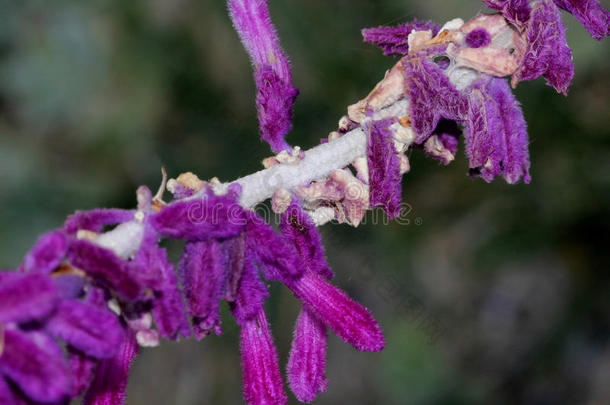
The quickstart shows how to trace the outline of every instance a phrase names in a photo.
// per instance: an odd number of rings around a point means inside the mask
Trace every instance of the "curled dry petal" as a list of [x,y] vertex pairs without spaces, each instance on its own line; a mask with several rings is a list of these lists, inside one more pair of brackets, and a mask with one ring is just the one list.
[[288,286],[312,313],[328,327],[332,329],[338,336],[359,350],[366,351],[379,351],[383,349],[385,342],[381,329],[368,310],[348,297],[346,293],[329,283],[323,277],[308,271],[300,280]]

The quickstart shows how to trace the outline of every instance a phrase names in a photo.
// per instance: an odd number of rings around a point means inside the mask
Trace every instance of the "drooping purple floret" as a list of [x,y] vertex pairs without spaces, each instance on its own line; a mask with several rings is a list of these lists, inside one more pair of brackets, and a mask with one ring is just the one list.
[[491,37],[489,33],[486,29],[482,28],[476,28],[468,33],[465,40],[467,45],[472,48],[478,48],[486,46],[491,43]]
[[410,101],[409,111],[410,110],[412,126],[416,135],[415,140],[417,144],[424,142],[436,127],[441,118],[460,121],[466,116],[468,109],[468,100],[451,83],[449,79],[435,63],[424,58],[412,58],[404,61],[405,77],[407,84],[407,96]]
[[598,0],[554,0],[555,4],[559,7],[573,14],[583,25],[589,32],[593,38],[601,41],[604,38],[610,35],[610,12],[602,7]]
[[81,352],[71,347],[68,347],[68,360],[71,371],[73,383],[71,397],[77,397],[83,394],[86,389],[88,388],[92,381],[96,367],[98,363],[97,359],[87,356]]
[[132,362],[138,351],[138,345],[133,331],[127,330],[126,336],[119,347],[115,356],[111,358],[100,361],[98,365],[92,382],[88,390],[84,396],[83,405],[121,405],[125,403],[127,382],[129,374],[129,369]]
[[326,328],[323,323],[312,314],[308,309],[304,307],[298,317],[287,367],[287,372],[289,384],[291,389],[299,401],[308,403],[313,401],[318,394],[323,392],[327,389],[328,381],[325,374],[326,360],[327,336]]
[[263,302],[267,298],[269,294],[265,285],[261,280],[251,252],[246,251],[243,261],[243,269],[241,270],[236,289],[235,299],[230,303],[232,313],[239,325],[243,325],[251,321],[256,317],[263,306]]
[[280,228],[283,236],[295,246],[298,253],[306,268],[312,271],[330,279],[334,275],[327,262],[320,234],[317,228],[308,214],[303,211],[298,202],[293,199],[291,204],[281,216]]
[[381,329],[368,310],[348,297],[346,293],[326,281],[323,277],[311,272],[306,272],[299,280],[288,286],[312,313],[328,327],[332,329],[338,336],[359,350],[366,351],[379,351],[383,349],[385,342]]
[[68,252],[68,257],[72,265],[84,271],[95,280],[117,292],[127,299],[135,299],[140,293],[143,286],[138,277],[129,267],[127,263],[117,256],[110,250],[97,245],[86,240],[74,240]]
[[225,262],[221,248],[220,242],[213,240],[208,241],[194,242],[187,242],[180,264],[180,272],[189,314],[193,320],[194,335],[199,340],[213,332],[218,335],[222,333],[220,322],[219,303],[225,291],[227,280],[227,273],[225,267]]
[[69,234],[75,234],[79,230],[87,230],[99,233],[103,230],[104,226],[120,224],[132,220],[135,212],[134,210],[117,209],[95,209],[88,211],[79,211],[68,217],[64,225],[64,230]]
[[47,233],[41,236],[33,247],[25,257],[21,269],[29,273],[37,272],[36,273],[48,274],[56,268],[64,257],[67,251],[69,242],[66,234],[60,230],[56,230]]
[[566,95],[574,73],[571,51],[567,43],[565,35],[565,28],[561,19],[560,12],[551,0],[541,0],[535,5],[526,29],[527,43],[527,48],[520,66],[513,76],[513,87],[521,80],[532,80],[544,75],[548,84],[554,87],[557,91]]
[[292,110],[293,104],[298,92],[292,85],[292,79],[288,60],[280,46],[279,39],[271,21],[266,0],[229,0],[228,5],[231,18],[236,29],[254,65],[257,90],[257,107],[261,133],[262,138],[268,142],[275,153],[290,149],[284,138],[291,128]]
[[469,116],[466,128],[466,151],[470,162],[471,174],[480,176],[489,183],[496,175],[503,175],[506,181],[512,184],[523,178],[524,182],[529,183],[529,156],[527,148],[528,141],[525,122],[521,110],[510,89],[507,82],[501,78],[488,78],[473,88],[470,94]]
[[430,21],[419,21],[415,19],[411,22],[399,25],[395,27],[390,27],[382,26],[374,28],[363,29],[362,33],[364,41],[374,44],[381,48],[385,55],[404,55],[408,54],[408,35],[414,30],[432,30],[432,36],[436,36],[441,27],[437,24]]
[[14,327],[4,326],[4,345],[2,355],[0,359],[0,380],[4,376],[14,383],[25,396],[35,402],[48,403],[62,403],[67,400],[72,391],[72,383],[68,364],[65,360],[61,349],[54,340],[44,333],[36,331],[30,332],[24,332]]
[[189,200],[173,202],[164,207],[161,211],[150,218],[150,222],[157,231],[162,235],[174,238],[182,238],[188,240],[204,240],[212,238],[226,238],[234,236],[241,232],[246,223],[243,209],[238,202],[240,188],[238,184],[232,184],[225,195],[215,195],[212,190],[208,190],[202,197]]
[[240,343],[243,378],[243,389],[244,397],[248,405],[284,405],[287,401],[287,397],[284,391],[278,363],[278,358],[276,350],[266,317],[262,307],[256,317],[242,325]]
[[106,308],[96,306],[74,299],[61,300],[54,315],[48,322],[46,326],[49,332],[85,354],[97,358],[108,358],[114,356],[119,345],[124,338],[123,329],[116,315]]
[[246,249],[251,251],[256,262],[260,267],[266,280],[280,281],[286,284],[301,277],[304,271],[304,268],[295,248],[288,240],[281,235],[275,232],[275,230],[253,211],[247,211],[248,221],[246,228]]
[[8,322],[21,323],[27,322],[45,317],[55,308],[57,300],[57,288],[51,277],[39,274],[26,274],[14,272],[2,272],[0,275],[0,324]]
[[368,135],[367,159],[369,171],[370,201],[371,207],[381,206],[390,219],[399,215],[401,207],[402,189],[401,184],[402,176],[400,172],[400,160],[396,152],[392,135],[389,127],[393,122],[392,118],[378,121],[372,122],[364,127]]

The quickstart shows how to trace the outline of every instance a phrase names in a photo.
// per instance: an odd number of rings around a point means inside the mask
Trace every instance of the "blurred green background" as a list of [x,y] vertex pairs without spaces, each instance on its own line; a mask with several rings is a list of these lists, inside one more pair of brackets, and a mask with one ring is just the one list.
[[[467,163],[461,152],[455,163],[445,168],[418,152],[411,153],[412,171],[404,179],[404,200],[410,205],[409,224],[367,224],[355,229],[340,225],[326,225],[322,230],[336,283],[371,309],[384,328],[388,345],[381,354],[359,353],[332,335],[329,342],[328,367],[329,389],[315,404],[610,404],[610,42],[596,43],[573,18],[565,16],[577,74],[567,99],[539,81],[523,84],[516,90],[529,125],[532,184],[509,186],[499,180],[491,184],[466,177]],[[14,268],[41,232],[61,225],[65,217],[76,209],[134,206],[137,185],[159,186],[161,164],[174,176],[189,169],[204,178],[232,179],[259,169],[269,150],[258,139],[251,68],[221,0],[88,0],[24,1],[0,0],[0,268]],[[271,0],[270,8],[284,47],[292,61],[294,79],[301,92],[289,141],[309,148],[334,128],[348,105],[363,97],[396,60],[361,42],[360,28],[405,22],[415,17],[443,22],[454,17],[469,18],[484,9],[476,0],[325,0]],[[237,329],[226,316],[224,335],[199,342],[163,343],[161,348],[143,350],[133,369],[127,403],[133,405],[242,404]],[[273,284],[267,307],[284,369],[299,305],[287,290]],[[175,258],[180,244],[171,245]]]

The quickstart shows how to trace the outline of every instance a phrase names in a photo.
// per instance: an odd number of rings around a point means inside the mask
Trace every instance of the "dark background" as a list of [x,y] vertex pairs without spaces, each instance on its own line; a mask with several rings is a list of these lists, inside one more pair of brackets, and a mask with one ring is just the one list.
[[[610,279],[610,49],[608,40],[596,43],[574,19],[566,15],[569,41],[573,50],[577,74],[567,99],[540,81],[521,84],[516,91],[529,125],[532,184],[509,186],[498,180],[491,184],[466,177],[467,163],[461,152],[453,164],[445,168],[416,151],[410,155],[412,170],[404,179],[404,201],[409,203],[408,224],[365,224],[355,230],[344,225],[325,225],[322,230],[329,260],[337,275],[334,282],[371,309],[384,328],[388,347],[380,354],[358,353],[333,335],[329,341],[328,368],[329,388],[316,404],[610,404]],[[224,182],[257,170],[270,150],[258,139],[251,68],[221,0],[158,0],[22,1],[0,0],[0,268],[14,268],[41,232],[61,225],[65,217],[76,209],[134,206],[136,186],[158,187],[162,163],[173,176],[188,169],[207,179],[217,175]],[[408,21],[415,17],[443,22],[456,16],[468,19],[484,9],[477,0],[375,1],[352,0],[272,0],[270,8],[284,47],[292,61],[295,84],[300,90],[290,142],[308,148],[333,129],[348,105],[363,97],[396,60],[361,42],[360,28]],[[224,319],[225,335],[198,342],[164,343],[158,349],[144,349],[134,365],[127,401],[130,405],[242,404],[237,330],[229,316]],[[284,369],[299,304],[286,289],[274,284],[267,308]],[[180,244],[170,245],[174,258],[178,258]]]

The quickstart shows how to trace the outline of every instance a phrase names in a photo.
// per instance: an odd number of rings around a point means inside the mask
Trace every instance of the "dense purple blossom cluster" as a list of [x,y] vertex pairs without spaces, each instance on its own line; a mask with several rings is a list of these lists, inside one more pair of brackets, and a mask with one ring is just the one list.
[[[521,109],[504,77],[512,74],[512,84],[542,76],[559,92],[566,93],[574,71],[557,6],[574,14],[597,40],[608,36],[608,13],[594,0],[567,0],[505,1],[485,0],[488,5],[502,13],[443,28],[427,21],[363,30],[365,40],[379,45],[385,53],[403,57],[374,91],[343,119],[330,141],[358,128],[367,134],[367,154],[353,163],[358,174],[354,177],[348,169],[334,170],[328,178],[302,185],[298,190],[277,190],[272,206],[282,216],[278,232],[253,211],[240,205],[241,188],[236,182],[220,193],[212,183],[173,182],[174,201],[166,203],[143,186],[137,191],[137,210],[101,209],[73,214],[61,228],[41,236],[17,270],[0,272],[0,404],[63,404],[83,394],[86,405],[118,405],[124,402],[129,367],[140,346],[155,346],[161,338],[172,340],[222,334],[220,303],[225,300],[240,329],[244,398],[250,405],[283,404],[287,402],[274,343],[263,305],[269,293],[263,280],[282,282],[302,304],[286,369],[290,389],[301,402],[310,402],[329,385],[325,373],[327,328],[361,351],[380,351],[385,345],[382,331],[370,312],[327,281],[334,276],[327,262],[313,211],[322,209],[356,226],[366,208],[381,206],[391,218],[399,214],[401,198],[401,177],[409,168],[404,152],[409,146],[418,147],[447,165],[455,156],[462,127],[471,174],[489,181],[501,174],[508,183],[530,182],[526,126]],[[293,87],[289,66],[269,17],[266,0],[229,0],[230,14],[254,65],[261,136],[277,154],[272,164],[301,160],[284,139],[291,126],[292,107],[298,91]],[[123,252],[99,241],[108,228],[131,225],[139,239],[134,249]],[[160,241],[166,237],[185,240],[184,250],[176,271]],[[455,73],[476,76],[463,84]]]

